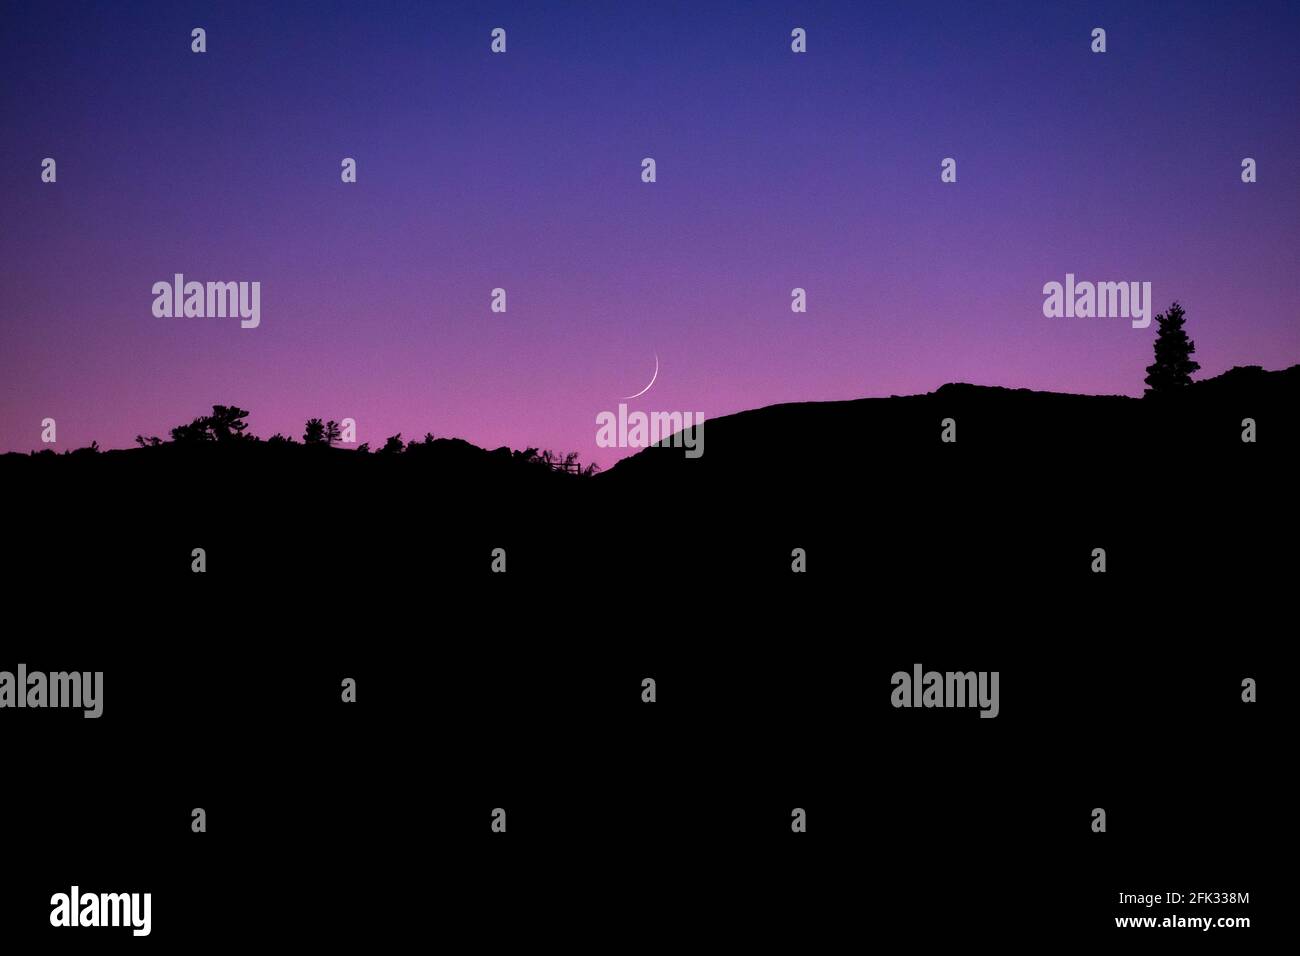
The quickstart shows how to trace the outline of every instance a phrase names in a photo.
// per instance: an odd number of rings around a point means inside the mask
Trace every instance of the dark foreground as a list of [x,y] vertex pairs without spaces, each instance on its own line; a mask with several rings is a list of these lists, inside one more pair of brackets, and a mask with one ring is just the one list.
[[[585,952],[646,944],[787,943],[818,953],[881,938],[914,943],[1091,939],[1112,946],[1258,947],[1275,923],[1284,740],[1281,725],[1294,623],[1297,369],[1208,383],[1181,405],[948,387],[930,396],[760,410],[709,424],[704,458],[655,449],[590,480],[512,468],[458,447],[446,457],[359,460],[353,453],[255,444],[0,460],[10,513],[6,536],[8,616],[0,670],[103,670],[105,714],[0,709],[7,742],[7,844],[24,868],[0,899],[0,926],[85,947],[227,945],[262,938],[383,951],[408,941],[557,942]],[[1000,713],[892,707],[891,674],[924,668],[1000,672]],[[49,897],[76,882],[86,891],[153,891],[153,932],[48,928]],[[1251,916],[1251,929],[1116,929],[1114,916]],[[1119,893],[1247,891],[1248,905],[1123,906]],[[207,809],[208,833],[190,833],[191,808]],[[1258,680],[1259,703],[1241,702],[1243,678]],[[490,832],[493,808],[508,810],[507,834]],[[940,442],[942,418],[956,418],[957,443]],[[807,810],[808,833],[790,832],[794,807]],[[341,703],[340,682],[357,680],[357,703]],[[1090,832],[1095,807],[1107,809],[1107,833]],[[657,680],[657,701],[641,701],[643,677]],[[1240,441],[1245,417],[1257,420],[1257,442]],[[191,571],[193,548],[205,549],[206,572]],[[493,573],[493,549],[505,548],[506,573]]]

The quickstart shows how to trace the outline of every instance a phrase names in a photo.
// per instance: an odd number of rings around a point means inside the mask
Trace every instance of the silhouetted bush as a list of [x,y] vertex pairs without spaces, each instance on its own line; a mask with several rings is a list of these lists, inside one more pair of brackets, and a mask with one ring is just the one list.
[[[191,443],[209,441],[229,441],[245,438],[247,423],[242,420],[250,413],[235,406],[214,405],[212,415],[194,418],[191,423],[174,427],[171,431],[172,440],[179,443]],[[142,436],[137,436],[138,443]]]
[[177,426],[169,431],[174,442],[182,444],[191,444],[211,440],[211,435],[205,418],[195,418],[190,424]]
[[212,415],[207,417],[206,423],[213,439],[217,441],[226,441],[244,438],[248,424],[242,420],[247,417],[249,412],[234,406],[214,405]]

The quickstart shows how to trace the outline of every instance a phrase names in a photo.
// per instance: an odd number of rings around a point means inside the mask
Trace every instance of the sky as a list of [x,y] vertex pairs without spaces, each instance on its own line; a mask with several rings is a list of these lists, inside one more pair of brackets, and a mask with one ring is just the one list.
[[[358,440],[379,446],[387,435],[461,437],[480,445],[574,450],[605,467],[636,449],[598,448],[596,416],[656,380],[629,408],[722,415],[769,404],[928,392],[949,381],[1084,393],[1140,395],[1155,331],[1121,319],[1044,317],[1047,281],[1150,281],[1156,311],[1179,299],[1205,377],[1245,363],[1279,369],[1300,362],[1300,169],[1300,5],[1208,3],[739,2],[551,3],[190,3],[3,3],[0,65],[0,452],[41,448],[42,419],[57,420],[56,448],[126,446],[227,403],[247,409],[252,433],[301,435],[306,418],[356,419]],[[245,330],[235,318],[155,317],[152,285],[180,273],[188,280],[261,282],[261,325]],[[192,28],[207,30],[207,53],[191,53]],[[1258,182],[1241,182],[1242,158],[1257,160]],[[342,158],[357,160],[357,183],[341,182]],[[956,159],[957,182],[940,182],[941,160]],[[791,52],[793,28],[807,30],[807,53]],[[494,27],[506,29],[506,53],[489,51]],[[1106,29],[1107,52],[1091,52],[1093,27]],[[793,288],[806,289],[807,313],[791,312]],[[43,158],[57,160],[57,182],[41,182]],[[493,288],[506,289],[506,313],[490,311]],[[657,181],[642,183],[642,158],[655,158]]]

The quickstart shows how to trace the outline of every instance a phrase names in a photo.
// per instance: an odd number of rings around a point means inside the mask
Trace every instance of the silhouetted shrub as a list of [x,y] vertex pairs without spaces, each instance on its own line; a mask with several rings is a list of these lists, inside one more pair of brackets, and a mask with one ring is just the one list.
[[174,442],[182,444],[190,444],[213,440],[211,435],[206,418],[195,418],[190,424],[177,426],[169,431]]
[[206,423],[213,439],[217,441],[226,441],[239,439],[244,437],[248,424],[242,420],[250,413],[235,406],[214,405],[212,415],[207,417]]
[[[190,424],[175,427],[170,431],[173,441],[180,443],[188,443],[208,441],[227,441],[250,437],[244,434],[248,424],[242,420],[250,413],[235,406],[214,405],[212,415],[194,418]],[[142,436],[137,436],[138,443]]]

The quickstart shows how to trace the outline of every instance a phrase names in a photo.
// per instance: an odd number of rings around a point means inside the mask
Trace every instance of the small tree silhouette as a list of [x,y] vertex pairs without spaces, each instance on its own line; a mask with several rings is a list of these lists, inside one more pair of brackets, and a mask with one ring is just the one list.
[[[173,441],[180,443],[186,443],[210,441],[227,441],[253,437],[245,434],[247,423],[242,420],[250,413],[235,406],[213,405],[213,414],[196,418],[189,424],[175,427],[170,431]],[[161,444],[160,440],[150,438],[149,442],[154,445]],[[144,446],[143,436],[137,436],[136,442]]]
[[341,439],[341,430],[338,422],[331,420],[326,423],[324,430],[324,440],[326,444],[331,446]]
[[1160,396],[1178,393],[1183,388],[1191,384],[1191,374],[1200,369],[1200,364],[1190,359],[1190,355],[1195,352],[1195,345],[1183,329],[1185,314],[1180,304],[1176,301],[1169,307],[1168,312],[1156,315],[1158,330],[1154,345],[1155,362],[1146,368],[1147,375],[1145,381],[1149,387],[1144,394]]
[[208,441],[212,439],[209,427],[209,420],[205,416],[193,420],[190,424],[177,426],[169,431],[174,442],[185,444]]
[[243,438],[248,424],[241,420],[247,416],[249,412],[234,406],[213,405],[213,414],[205,419],[208,428],[214,440],[225,441]]
[[324,423],[318,418],[312,418],[307,421],[303,438],[304,444],[320,444],[324,442]]
[[389,455],[401,453],[404,449],[404,445],[401,438],[401,432],[387,438],[384,445],[379,449],[378,454],[385,454]]

